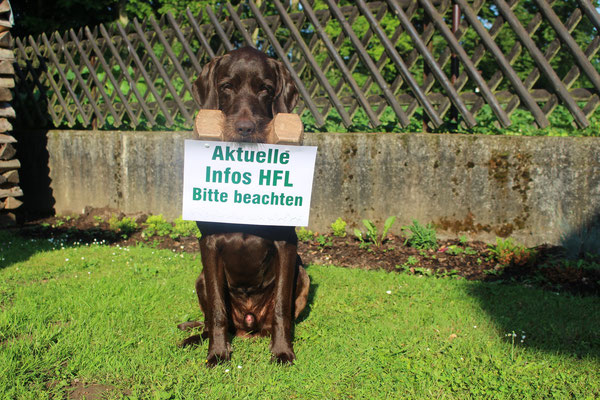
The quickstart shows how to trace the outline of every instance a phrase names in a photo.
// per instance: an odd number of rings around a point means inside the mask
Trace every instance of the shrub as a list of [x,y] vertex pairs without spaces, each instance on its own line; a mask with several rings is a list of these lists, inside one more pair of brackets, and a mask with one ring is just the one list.
[[314,237],[314,233],[306,228],[305,227],[301,227],[297,229],[297,236],[300,241],[305,242],[312,240]]
[[155,216],[149,216],[146,221],[144,225],[146,226],[142,233],[142,237],[147,238],[155,235],[160,236],[166,236],[170,234],[173,230],[173,226],[168,222],[164,218],[162,214]]
[[138,226],[134,219],[129,217],[123,217],[120,221],[117,216],[112,216],[109,220],[109,228],[113,231],[120,234],[125,239],[127,238],[137,230]]
[[489,250],[492,258],[502,266],[507,266],[511,264],[518,265],[524,265],[529,261],[533,253],[533,252],[525,247],[514,242],[512,238],[503,239],[498,237],[496,239],[496,245],[489,245]]
[[410,226],[403,226],[402,229],[410,232],[410,234],[405,241],[404,245],[408,244],[411,248],[412,247],[419,249],[433,249],[437,248],[437,239],[436,232],[433,225],[429,224],[425,226],[421,225],[416,219],[413,219],[413,224]]
[[339,237],[345,237],[346,235],[346,229],[347,223],[340,217],[338,217],[331,225],[331,227],[333,231],[334,236]]
[[180,217],[174,220],[174,224],[170,237],[174,239],[177,239],[181,237],[187,237],[194,236],[199,239],[201,235],[196,223],[193,221],[188,221],[184,220]]

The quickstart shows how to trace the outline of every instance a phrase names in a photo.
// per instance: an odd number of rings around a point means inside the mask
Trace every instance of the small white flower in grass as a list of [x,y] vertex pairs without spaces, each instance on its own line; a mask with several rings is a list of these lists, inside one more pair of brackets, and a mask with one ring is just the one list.
[[389,290],[385,292],[388,294],[391,294],[392,292],[393,291]]
[[477,325],[474,325],[473,328],[476,329],[477,327]]
[[66,257],[65,261],[69,261],[68,257],[67,259]]
[[237,366],[238,369],[242,369],[242,366],[240,365]]
[[225,371],[227,374],[230,370],[229,369],[225,369]]

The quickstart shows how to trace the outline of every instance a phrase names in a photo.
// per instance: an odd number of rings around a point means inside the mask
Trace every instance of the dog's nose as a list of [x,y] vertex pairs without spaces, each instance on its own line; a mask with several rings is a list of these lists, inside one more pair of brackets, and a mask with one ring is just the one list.
[[250,135],[254,133],[255,129],[255,125],[252,121],[248,120],[240,120],[236,122],[236,130],[239,135],[245,137]]

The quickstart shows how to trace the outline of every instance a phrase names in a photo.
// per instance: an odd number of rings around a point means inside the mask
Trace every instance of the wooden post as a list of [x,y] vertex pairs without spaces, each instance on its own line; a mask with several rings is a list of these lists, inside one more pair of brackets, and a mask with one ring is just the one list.
[[15,60],[12,48],[12,39],[10,35],[11,21],[11,8],[8,0],[0,0],[0,92],[4,93],[0,102],[0,227],[12,225],[16,223],[15,209],[23,203],[16,197],[21,197],[23,193],[19,186],[19,177],[18,170],[20,163],[16,157],[16,148],[12,145],[18,141],[10,133],[12,126],[8,118],[15,118],[15,113],[9,102],[12,98],[10,91],[15,85],[13,64]]
[[[457,79],[459,75],[459,62],[458,57],[454,50],[453,50],[451,54],[451,79],[452,85],[455,85]],[[458,4],[454,4],[452,10],[452,33],[455,34],[459,31],[460,25],[461,12]],[[452,120],[458,124],[458,109],[453,105],[452,105],[450,113]]]

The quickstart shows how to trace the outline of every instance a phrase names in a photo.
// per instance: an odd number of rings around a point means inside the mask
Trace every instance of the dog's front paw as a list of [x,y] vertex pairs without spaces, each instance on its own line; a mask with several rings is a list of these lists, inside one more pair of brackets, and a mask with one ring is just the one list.
[[272,352],[271,362],[275,362],[279,364],[288,365],[292,365],[296,357],[294,352],[292,348],[290,347],[278,349],[274,346]]
[[206,363],[207,367],[211,368],[222,362],[229,361],[231,356],[231,351],[229,343],[228,343],[225,349],[209,349],[209,351],[206,359]]

